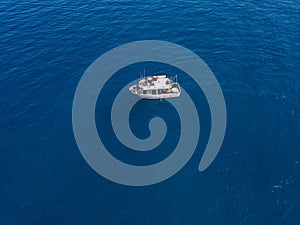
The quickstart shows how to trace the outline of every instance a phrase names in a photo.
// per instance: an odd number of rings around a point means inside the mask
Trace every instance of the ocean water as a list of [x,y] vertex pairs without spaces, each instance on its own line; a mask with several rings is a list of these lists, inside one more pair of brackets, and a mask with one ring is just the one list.
[[[119,225],[131,224],[148,225],[159,224],[185,225],[216,224],[231,225],[235,224],[290,225],[299,225],[300,193],[300,5],[299,0],[259,0],[233,1],[184,0],[174,1],[89,0],[85,1],[54,0],[6,1],[0,2],[0,161],[0,225],[76,224]],[[206,100],[197,86],[187,75],[168,65],[151,62],[132,65],[117,72],[126,78],[129,73],[138,75],[145,68],[149,74],[164,72],[179,75],[180,82],[200,104],[196,107],[201,111],[201,132],[199,144],[193,157],[179,173],[162,183],[143,187],[132,187],[116,184],[100,176],[90,168],[81,155],[74,139],[72,127],[72,103],[76,87],[83,73],[94,60],[109,50],[120,45],[139,40],[160,40],[172,42],[183,46],[198,54],[209,66],[220,83],[225,98],[228,116],[226,135],[219,154],[211,166],[203,172],[198,172],[197,167],[208,138],[210,126],[210,115]],[[129,163],[142,165],[160,161],[170,154],[180,132],[177,114],[167,102],[140,101],[132,111],[131,124],[133,132],[142,139],[148,136],[147,121],[154,115],[162,116],[171,127],[160,149],[141,155],[124,148],[113,135],[109,119],[109,107],[120,86],[116,74],[108,82],[99,97],[96,110],[96,120],[98,131],[107,146],[111,146],[113,155]],[[140,109],[144,110],[141,117]]]

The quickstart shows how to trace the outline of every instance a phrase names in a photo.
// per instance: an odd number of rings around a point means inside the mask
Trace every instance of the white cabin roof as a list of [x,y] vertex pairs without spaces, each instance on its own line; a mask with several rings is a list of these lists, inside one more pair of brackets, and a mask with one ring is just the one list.
[[147,90],[160,89],[171,88],[173,83],[175,83],[171,79],[166,77],[166,75],[155,75],[157,76],[148,77],[144,78],[139,81],[139,87],[143,89],[143,90]]

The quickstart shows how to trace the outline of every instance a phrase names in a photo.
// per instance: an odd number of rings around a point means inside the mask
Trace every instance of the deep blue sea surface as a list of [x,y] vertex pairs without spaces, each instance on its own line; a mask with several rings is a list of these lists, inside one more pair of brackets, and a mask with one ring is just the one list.
[[[237,224],[246,225],[299,225],[300,191],[300,0],[248,0],[242,1],[184,0],[174,1],[160,0],[156,1],[108,0],[24,0],[16,1],[2,0],[0,7],[0,225],[80,225],[134,225],[232,225]],[[225,98],[228,116],[226,135],[219,154],[211,166],[203,172],[198,172],[197,167],[208,137],[210,122],[209,110],[203,94],[197,85],[183,73],[167,65],[156,63],[143,63],[130,66],[118,72],[125,77],[130,74],[138,78],[144,67],[149,74],[161,73],[178,74],[181,84],[202,104],[197,106],[201,112],[201,132],[199,145],[193,157],[181,171],[166,181],[152,186],[140,187],[123,186],[107,180],[92,170],[82,157],[75,141],[72,128],[72,102],[77,85],[84,72],[93,61],[109,50],[123,44],[139,40],[160,40],[172,42],[183,46],[198,54],[209,66],[220,83]],[[131,113],[139,115],[138,107],[144,109],[143,114],[131,120],[132,131],[142,139],[149,135],[146,122],[152,115],[159,115],[172,124],[167,136],[171,141],[164,142],[160,149],[152,154],[138,155],[122,147],[113,135],[109,118],[109,106],[116,93],[109,90],[121,88],[114,75],[106,85],[98,100],[96,112],[97,127],[104,140],[106,146],[111,146],[113,155],[132,164],[149,164],[166,158],[174,146],[172,139],[178,137],[178,116],[167,102],[140,101]]]

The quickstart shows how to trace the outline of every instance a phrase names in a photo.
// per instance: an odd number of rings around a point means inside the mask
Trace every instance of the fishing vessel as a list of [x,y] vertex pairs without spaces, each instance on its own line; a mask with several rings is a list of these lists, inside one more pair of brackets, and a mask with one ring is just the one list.
[[139,83],[128,88],[132,93],[137,95],[142,98],[149,99],[162,99],[175,98],[180,96],[181,92],[180,86],[178,82],[177,81],[177,74],[175,78],[176,79],[171,78],[166,75],[156,75],[152,76],[149,76],[140,78]]

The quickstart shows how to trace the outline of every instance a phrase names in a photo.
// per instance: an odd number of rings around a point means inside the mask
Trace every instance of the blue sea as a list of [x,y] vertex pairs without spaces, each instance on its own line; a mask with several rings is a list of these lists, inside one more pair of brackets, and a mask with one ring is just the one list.
[[[181,0],[136,1],[130,0],[22,0],[18,1],[2,0],[0,7],[0,225],[135,225],[255,225],[299,225],[300,195],[300,0],[247,0],[243,1]],[[118,83],[118,75],[137,79],[144,68],[149,75],[160,73],[178,74],[179,82],[200,103],[197,107],[201,113],[201,131],[199,144],[190,161],[176,175],[160,183],[148,186],[134,187],[117,184],[102,177],[89,166],[80,153],[73,134],[72,123],[72,105],[76,88],[84,72],[99,56],[120,45],[140,40],[160,40],[175,43],[189,49],[201,57],[214,73],[224,94],[227,111],[227,128],[223,144],[217,157],[208,169],[202,172],[197,169],[210,132],[210,112],[204,95],[194,81],[181,71],[166,64],[147,62],[135,64],[121,70],[107,82],[99,97],[96,110],[96,122],[98,131],[107,146],[112,150],[111,154],[128,163],[142,165],[160,161],[170,154],[179,135],[178,116],[166,101],[140,101],[132,112],[138,116],[131,119],[132,130],[140,139],[149,136],[148,121],[153,116],[162,116],[169,125],[166,139],[160,148],[152,152],[138,154],[121,146],[111,130],[110,111],[111,102],[123,84]]]

